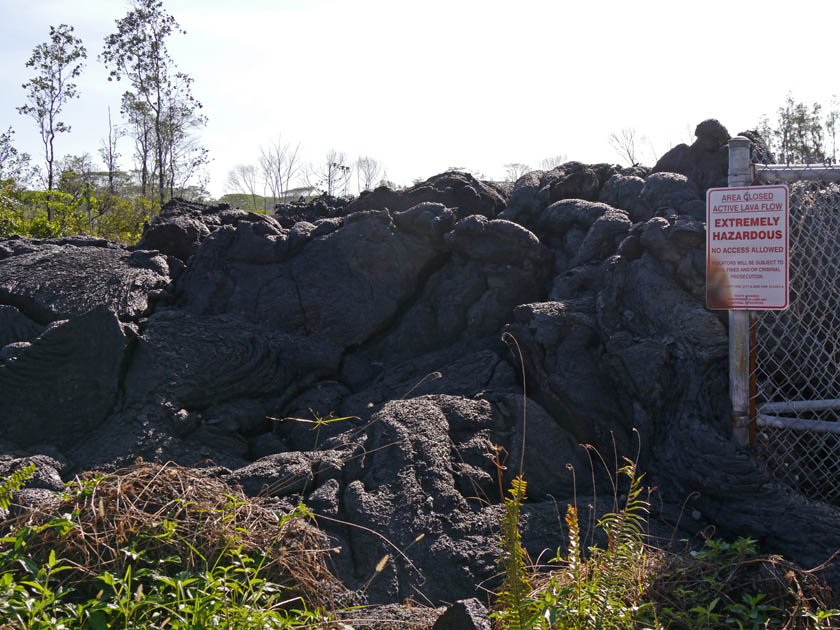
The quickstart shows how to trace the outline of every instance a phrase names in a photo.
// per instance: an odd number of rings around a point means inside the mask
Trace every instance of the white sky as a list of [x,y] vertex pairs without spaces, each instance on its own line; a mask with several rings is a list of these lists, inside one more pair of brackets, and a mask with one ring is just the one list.
[[[608,143],[608,133],[629,127],[646,136],[659,156],[672,145],[692,139],[694,126],[708,117],[718,118],[732,134],[756,126],[762,114],[773,115],[789,90],[797,100],[827,102],[840,88],[834,53],[840,2],[636,0],[548,0],[422,0],[165,0],[165,6],[188,33],[172,38],[168,49],[180,69],[196,79],[192,89],[209,121],[200,138],[212,157],[209,189],[215,197],[224,193],[227,173],[237,163],[256,162],[260,147],[279,137],[300,145],[306,161],[318,162],[330,148],[344,152],[352,159],[366,154],[384,163],[389,180],[405,184],[458,165],[492,178],[502,178],[506,162],[521,162],[536,166],[541,159],[559,154],[585,162],[621,162]],[[21,84],[31,76],[24,65],[35,45],[48,39],[49,25],[72,24],[88,49],[88,64],[79,82],[80,98],[65,106],[64,119],[73,129],[56,140],[56,155],[89,153],[99,162],[97,150],[107,133],[107,106],[116,120],[125,83],[108,83],[106,70],[97,60],[104,38],[129,8],[123,0],[0,0],[0,128],[15,127],[15,145],[41,162],[42,150],[34,121],[15,112],[25,101]],[[131,168],[130,139],[121,143],[121,167]],[[650,151],[642,149],[643,162],[651,163]]]

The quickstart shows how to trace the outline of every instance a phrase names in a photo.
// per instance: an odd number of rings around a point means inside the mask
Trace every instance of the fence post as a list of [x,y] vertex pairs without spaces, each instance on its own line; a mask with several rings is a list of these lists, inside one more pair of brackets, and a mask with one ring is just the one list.
[[[750,438],[750,310],[729,310],[729,386],[733,417],[733,439],[739,446],[748,446]],[[739,136],[729,140],[728,146],[729,152],[728,187],[747,187],[752,184],[752,167],[750,155],[750,142],[747,138]]]

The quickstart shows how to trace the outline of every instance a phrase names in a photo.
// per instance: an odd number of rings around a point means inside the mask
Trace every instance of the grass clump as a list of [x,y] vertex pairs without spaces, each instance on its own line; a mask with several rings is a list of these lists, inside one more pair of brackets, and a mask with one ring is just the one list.
[[264,508],[197,470],[177,466],[142,463],[109,475],[87,475],[69,484],[62,500],[47,511],[29,510],[3,523],[3,536],[0,540],[0,610],[4,611],[1,628],[274,628],[323,627],[327,621],[322,612],[343,589],[326,568],[326,540],[309,522],[305,507],[285,516]]

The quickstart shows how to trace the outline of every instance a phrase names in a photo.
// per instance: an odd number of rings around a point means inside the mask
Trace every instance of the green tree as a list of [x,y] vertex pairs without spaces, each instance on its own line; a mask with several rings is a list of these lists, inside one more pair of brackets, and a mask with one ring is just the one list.
[[165,91],[165,101],[163,126],[164,160],[166,178],[165,182],[170,198],[176,196],[190,196],[190,182],[198,173],[199,169],[209,161],[208,151],[199,144],[192,132],[206,125],[206,118],[198,112],[200,105],[191,95],[190,88],[194,80],[184,73],[177,73],[174,81],[169,84]]
[[78,198],[81,195],[84,188],[92,186],[94,181],[94,167],[90,154],[85,153],[80,155],[65,155],[58,165],[58,175],[56,188],[60,191],[70,195],[74,198]]
[[777,111],[776,127],[772,127],[766,117],[759,128],[764,132],[765,140],[769,143],[780,161],[794,162],[798,161],[813,162],[822,161],[826,158],[823,145],[824,135],[822,116],[822,106],[818,103],[809,106],[802,102],[797,102],[789,92],[784,103]]
[[4,182],[8,183],[13,187],[18,187],[26,184],[31,174],[30,165],[30,156],[26,153],[19,152],[13,143],[14,130],[10,126],[6,132],[0,133],[0,182]]
[[52,191],[54,182],[53,164],[55,160],[54,143],[56,134],[70,131],[70,127],[58,119],[64,104],[69,100],[78,96],[77,87],[73,80],[81,74],[87,54],[81,40],[73,35],[74,27],[62,24],[57,27],[50,26],[50,40],[36,46],[25,66],[36,70],[36,75],[21,86],[26,90],[27,104],[17,108],[19,114],[31,116],[38,124],[45,152],[46,176],[47,189]]
[[[132,0],[132,10],[123,18],[116,21],[116,32],[107,36],[101,59],[110,69],[109,80],[127,78],[135,91],[123,97],[123,111],[128,113],[129,124],[135,132],[135,144],[140,144],[145,161],[152,154],[154,161],[151,170],[157,181],[157,192],[161,204],[165,203],[167,192],[171,197],[177,185],[184,188],[201,165],[207,162],[207,152],[195,144],[190,132],[206,124],[206,119],[200,114],[201,104],[191,93],[192,78],[178,70],[167,49],[166,42],[174,33],[184,33],[175,18],[166,11],[161,0]],[[141,164],[141,177],[145,191],[145,179],[149,174],[148,160]],[[138,132],[142,138],[138,143]]]
[[30,158],[28,154],[19,152],[13,143],[14,131],[10,126],[7,131],[0,134],[0,237],[7,237],[13,234],[27,235],[27,228],[24,213],[24,205],[21,201],[22,192],[31,174],[29,164]]

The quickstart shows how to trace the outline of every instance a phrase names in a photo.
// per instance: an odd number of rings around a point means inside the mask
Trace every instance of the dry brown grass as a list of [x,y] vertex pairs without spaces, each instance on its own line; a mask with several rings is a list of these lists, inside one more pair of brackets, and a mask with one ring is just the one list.
[[[44,562],[52,551],[75,569],[62,574],[63,581],[79,588],[106,571],[119,576],[142,554],[143,561],[174,571],[200,571],[226,562],[226,555],[240,547],[243,554],[265,560],[259,576],[289,589],[289,597],[299,597],[312,606],[330,605],[343,588],[327,567],[328,542],[326,536],[304,518],[285,519],[246,497],[242,492],[197,470],[171,464],[140,463],[103,476],[88,472],[70,484],[63,499],[46,510],[30,509],[1,525],[7,533],[28,526],[27,548],[34,559]],[[63,528],[55,523],[63,519],[68,523]]]

